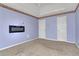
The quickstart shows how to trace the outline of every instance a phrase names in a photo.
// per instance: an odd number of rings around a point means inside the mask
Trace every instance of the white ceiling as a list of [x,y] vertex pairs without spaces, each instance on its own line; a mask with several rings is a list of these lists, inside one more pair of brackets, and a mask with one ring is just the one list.
[[[24,12],[32,15],[37,16],[39,15],[39,13],[38,9],[39,11],[38,4],[34,3],[36,4],[32,3],[6,3],[4,4],[8,6],[16,9]],[[37,11],[38,11],[38,12],[37,13]]]
[[55,14],[61,13],[69,11],[71,11],[75,10],[75,9],[77,5],[77,4],[72,3],[74,4],[70,3],[71,4],[67,3],[56,3],[50,4],[51,3],[47,4],[41,4],[40,11],[40,15],[38,16],[45,16]]
[[77,5],[77,3],[3,3],[8,6],[16,9],[24,12],[32,15],[35,16],[39,17],[51,15],[64,12],[71,11],[75,10],[75,9]]

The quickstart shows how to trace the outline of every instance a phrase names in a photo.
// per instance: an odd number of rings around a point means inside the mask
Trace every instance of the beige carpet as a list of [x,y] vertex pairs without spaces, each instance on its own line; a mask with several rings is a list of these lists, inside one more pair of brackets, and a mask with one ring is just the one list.
[[55,41],[46,40],[42,39],[37,39],[39,40],[35,40],[27,43],[22,44],[12,48],[5,50],[0,52],[0,55],[9,55],[22,56],[79,56],[79,48],[76,47],[75,44],[68,43]]

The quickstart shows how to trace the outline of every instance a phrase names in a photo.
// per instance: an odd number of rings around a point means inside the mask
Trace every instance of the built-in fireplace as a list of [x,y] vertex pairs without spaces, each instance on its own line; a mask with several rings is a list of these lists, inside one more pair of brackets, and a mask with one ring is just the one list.
[[9,25],[9,33],[14,33],[25,32],[25,27],[23,26],[21,26]]

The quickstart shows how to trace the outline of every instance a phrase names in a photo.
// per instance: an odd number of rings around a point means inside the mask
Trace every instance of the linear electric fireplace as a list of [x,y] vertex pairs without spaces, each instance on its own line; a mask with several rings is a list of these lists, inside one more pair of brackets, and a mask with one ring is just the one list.
[[21,26],[9,25],[9,33],[14,33],[25,32],[25,27],[23,26]]

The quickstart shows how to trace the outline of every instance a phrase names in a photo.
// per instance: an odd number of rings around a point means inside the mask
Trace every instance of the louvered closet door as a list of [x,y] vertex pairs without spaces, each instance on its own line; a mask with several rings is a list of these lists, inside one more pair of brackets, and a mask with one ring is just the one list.
[[66,24],[67,20],[67,17],[62,15],[61,16],[57,16],[57,40],[62,41],[67,41],[67,22]]
[[39,38],[46,38],[46,30],[45,32],[46,28],[45,29],[46,25],[45,21],[47,20],[39,20]]

